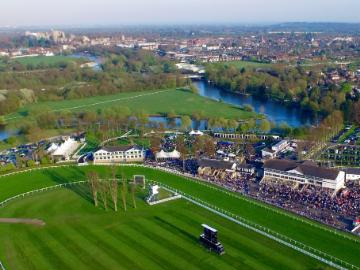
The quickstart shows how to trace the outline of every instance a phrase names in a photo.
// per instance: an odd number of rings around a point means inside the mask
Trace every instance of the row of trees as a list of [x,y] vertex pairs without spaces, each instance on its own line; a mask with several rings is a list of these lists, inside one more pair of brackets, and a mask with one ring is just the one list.
[[309,72],[300,67],[289,67],[273,65],[265,68],[237,68],[236,65],[224,65],[209,65],[207,68],[207,78],[219,87],[237,92],[246,93],[250,93],[261,98],[266,98],[275,99],[281,101],[286,101],[297,104],[302,110],[314,113],[320,113],[326,116],[335,110],[340,110],[345,111],[346,101],[352,102],[348,95],[352,89],[350,83],[344,83],[340,85],[329,84],[321,74],[322,70],[314,67]]
[[[99,201],[101,201],[105,210],[108,210],[109,206],[108,205],[109,198],[110,198],[114,208],[114,211],[118,212],[118,204],[119,188],[118,184],[119,180],[116,174],[116,169],[114,166],[112,169],[112,178],[105,180],[100,180],[97,172],[92,171],[87,174],[87,180],[90,188],[94,203],[95,207],[99,207]],[[125,212],[127,209],[127,196],[128,184],[126,178],[124,174],[122,174],[121,183],[121,197],[122,205]],[[135,195],[136,189],[136,184],[132,182],[130,188],[131,194],[133,207],[136,208],[136,199]]]
[[[62,65],[55,68],[45,67],[45,70],[27,70],[26,66],[21,67],[21,72],[0,72],[0,84],[2,89],[7,89],[6,93],[0,92],[0,115],[9,113],[18,110],[23,104],[24,97],[19,96],[16,91],[26,88],[32,89],[34,96],[33,100],[28,100],[27,103],[33,103],[39,101],[51,101],[76,99],[101,95],[108,95],[122,92],[139,91],[159,89],[167,89],[184,86],[188,83],[177,71],[172,64],[167,60],[156,56],[151,53],[138,50],[110,49],[101,52],[104,59],[103,70],[102,72],[95,71],[90,68],[81,68],[77,65],[73,64]],[[14,63],[5,61],[5,67],[11,67]]]

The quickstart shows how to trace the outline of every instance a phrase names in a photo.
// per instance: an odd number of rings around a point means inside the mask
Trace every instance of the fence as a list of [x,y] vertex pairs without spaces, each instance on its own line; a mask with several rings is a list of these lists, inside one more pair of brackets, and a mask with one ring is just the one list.
[[2,270],[6,270],[1,261],[0,262],[0,269]]
[[[263,201],[259,198],[248,198],[243,195],[239,195],[234,193],[235,192],[230,192],[222,187],[220,188],[213,185],[220,186],[213,183],[209,184],[209,182],[201,178],[193,176],[189,174],[185,174],[175,170],[167,168],[162,167],[139,164],[122,164],[104,163],[99,166],[106,165],[116,165],[134,167],[141,167],[159,170],[180,176],[190,181],[195,181],[200,184],[207,187],[227,194],[228,195],[247,202],[262,208],[266,209],[275,213],[283,215],[287,217],[317,228],[328,232],[336,235],[345,239],[360,243],[360,239],[357,239],[353,237],[346,235],[347,232],[340,233],[337,228],[331,229],[324,227],[326,226],[331,226],[325,223],[324,226],[316,223],[306,219],[308,217],[300,213],[295,214],[300,215],[304,218],[297,217],[296,215],[287,213],[287,209],[282,208],[282,211],[276,209],[277,205],[274,205],[275,207],[268,206],[269,202]],[[34,170],[49,169],[61,167],[67,167],[74,166],[74,164],[66,164],[68,165],[53,166],[41,167],[18,171],[0,175],[0,179],[6,176],[28,172]],[[261,203],[254,200],[259,200],[263,202]],[[321,221],[317,221],[321,223]]]
[[[181,195],[181,197],[201,207],[219,215],[248,229],[256,232],[277,242],[287,246],[304,254],[320,261],[337,269],[343,270],[344,269],[349,269],[360,270],[360,268],[328,254],[314,248],[308,246],[300,242],[271,230],[265,227],[245,219],[228,211],[211,204],[200,199],[173,188],[165,184],[152,180],[147,180],[151,183],[154,183],[171,192]],[[0,207],[2,207],[10,201],[37,193],[64,187],[86,183],[88,181],[75,181],[77,182],[66,183],[43,188],[23,193],[12,197],[0,202]],[[1,270],[5,270],[3,266],[0,261],[0,266]]]
[[256,232],[273,240],[287,246],[300,252],[304,254],[320,261],[330,266],[340,270],[347,269],[354,269],[358,270],[360,268],[328,254],[321,251],[308,246],[295,240],[283,235],[273,231],[265,227],[249,221],[228,211],[224,210],[185,193],[176,189],[174,189],[168,186],[155,181],[150,181],[156,184],[171,192],[179,193],[185,199],[197,205],[221,216],[246,228]]
[[[165,184],[150,180],[150,182],[155,183],[172,192],[182,195],[185,199],[194,203],[208,210],[218,214],[236,223],[261,234],[311,257],[319,260],[329,265],[338,269],[360,269],[359,267],[346,262],[321,251],[308,246],[295,240],[271,230],[265,227],[245,219],[228,211],[213,205],[166,185]],[[123,164],[121,165],[136,167],[142,167],[156,169],[164,171],[184,177],[189,181],[194,181],[209,188],[226,193],[226,194],[248,202],[253,204],[300,221],[337,235],[352,241],[359,242],[358,240],[332,230],[328,229],[316,224],[294,216],[282,211],[277,210],[273,208],[226,190],[206,183],[206,180],[194,177],[190,175],[185,175],[177,171],[170,169],[145,165],[133,164]],[[39,192],[68,186],[87,182],[85,181],[77,181],[53,186],[31,191],[11,197],[0,203],[0,207],[4,206],[9,201]],[[58,166],[53,166],[47,167],[44,169],[58,167]],[[63,165],[67,167],[72,165]]]

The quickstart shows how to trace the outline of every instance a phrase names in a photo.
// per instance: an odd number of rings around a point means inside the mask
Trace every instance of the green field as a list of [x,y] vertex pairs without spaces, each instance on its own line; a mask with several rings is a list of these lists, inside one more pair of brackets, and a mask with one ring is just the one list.
[[59,55],[55,56],[40,56],[28,57],[14,58],[9,61],[12,62],[17,62],[21,64],[26,65],[30,64],[36,66],[40,64],[43,64],[47,66],[55,65],[61,63],[81,63],[86,62],[86,59],[80,58],[70,57]]
[[[95,208],[89,199],[90,195],[87,186],[82,185],[72,189],[63,189],[41,193],[9,204],[0,213],[0,217],[19,217],[40,218],[47,223],[42,227],[20,224],[14,225],[0,224],[1,257],[7,269],[168,269],[324,269],[324,265],[239,226],[188,202],[181,200],[174,201],[154,206],[147,206],[139,195],[136,209],[129,203],[127,212],[121,209],[116,213],[112,210],[106,211],[102,208]],[[202,222],[218,228],[220,238],[226,250],[226,254],[222,256],[210,253],[199,244],[197,240],[202,230]]]
[[140,111],[144,111],[149,114],[155,115],[164,114],[173,110],[176,114],[183,115],[198,111],[203,111],[207,117],[221,117],[239,119],[247,119],[253,117],[262,117],[255,113],[246,111],[238,107],[215,101],[192,93],[186,90],[178,89],[171,90],[164,90],[137,92],[122,93],[106,96],[99,96],[88,98],[72,100],[48,102],[43,102],[23,107],[19,112],[5,116],[9,123],[12,120],[18,120],[22,118],[26,118],[29,111],[39,106],[44,106],[51,111],[85,111],[102,109],[114,106],[122,106],[131,108],[133,112]]
[[[271,207],[266,207],[262,204],[256,203],[241,196],[235,196],[220,189],[207,184],[191,181],[181,177],[151,169],[136,167],[122,167],[123,172],[130,178],[133,174],[144,174],[149,179],[156,180],[173,188],[242,217],[252,222],[266,227],[271,230],[298,241],[304,244],[356,266],[360,267],[360,247],[359,238],[353,235],[339,232],[335,235],[334,230],[319,224]],[[96,170],[103,176],[109,174],[109,168],[100,166],[73,167],[40,170],[13,175],[0,178],[0,201],[18,194],[39,188],[74,181],[84,180],[86,171]],[[23,205],[31,205],[31,207],[20,209],[15,207],[14,213],[20,214],[24,211],[43,211],[41,215],[33,216],[35,218],[43,218],[43,215],[52,215],[52,209],[64,199],[56,200],[54,195],[54,203],[44,203],[43,207],[34,205],[30,203]],[[268,240],[262,236],[262,240],[255,240],[253,245],[261,245],[265,249],[269,248],[274,255],[279,252],[287,257],[296,260],[292,250],[282,247],[282,252],[276,249],[277,244],[264,244]],[[303,265],[306,269],[322,269],[308,265],[313,263],[311,258],[302,259],[302,264],[295,264],[299,267]],[[269,262],[269,267],[275,269],[292,269],[296,267],[277,266],[266,259],[265,264]],[[0,211],[2,216],[10,209],[19,202],[15,201]],[[266,256],[266,250],[256,253],[257,259]],[[277,264],[285,263],[281,260],[275,259]],[[267,269],[256,265],[255,269]],[[4,257],[5,253],[1,251],[0,258]],[[248,230],[245,235],[253,235]],[[4,227],[9,229],[9,226],[0,225]],[[66,207],[67,211],[73,207]],[[5,230],[1,235],[7,234]],[[238,230],[242,230],[238,224]],[[213,222],[214,226],[219,224]],[[51,213],[47,213],[49,208]],[[62,215],[67,214],[62,211]],[[253,268],[249,266],[243,268]],[[183,222],[182,218],[179,222]]]
[[243,61],[239,60],[240,61],[232,61],[215,63],[209,64],[212,65],[223,65],[225,66],[234,65],[238,68],[240,69],[243,68],[256,68],[267,67],[271,67],[272,65],[272,64],[256,62],[247,61]]

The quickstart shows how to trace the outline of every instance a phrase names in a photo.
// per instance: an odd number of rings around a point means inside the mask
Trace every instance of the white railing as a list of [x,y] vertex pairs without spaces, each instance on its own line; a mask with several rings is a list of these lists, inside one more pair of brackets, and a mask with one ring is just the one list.
[[3,265],[1,261],[0,262],[0,269],[2,270],[6,270],[6,269]]
[[[292,219],[306,224],[311,226],[336,235],[345,239],[360,243],[360,239],[355,239],[355,235],[354,237],[347,236],[345,231],[340,233],[336,228],[331,229],[324,226],[331,226],[327,224],[321,225],[314,222],[316,221],[309,221],[307,216],[300,213],[296,213],[292,214],[285,212],[290,210],[288,210],[280,207],[283,211],[278,210],[279,206],[270,203],[269,202],[260,200],[260,198],[254,198],[250,199],[243,195],[237,194],[233,191],[229,192],[226,188],[216,183],[213,183],[201,178],[192,176],[191,174],[183,173],[176,170],[171,169],[162,167],[146,165],[142,164],[123,164],[104,163],[100,164],[97,164],[97,166],[115,165],[120,166],[137,167],[141,167],[159,170],[169,173],[181,176],[190,181],[195,181],[200,184],[207,187],[244,201],[257,206]],[[40,167],[19,171],[14,172],[6,174],[0,175],[0,181],[2,177],[28,172],[36,170],[49,169],[61,167],[70,167],[75,165],[73,164],[69,164],[67,165]],[[261,203],[255,200],[259,200],[263,203]],[[300,215],[301,217],[295,216]],[[267,205],[271,204],[271,206]]]
[[[179,190],[173,188],[165,184],[152,180],[147,180],[151,183],[154,183],[171,192],[181,195],[181,197],[195,204],[221,216],[246,228],[254,231],[273,240],[285,245],[335,268],[340,270],[349,269],[360,270],[360,268],[333,256],[304,244],[286,236],[278,233],[265,227],[227,211],[193,196],[187,194]],[[42,188],[17,195],[0,202],[0,207],[2,207],[9,202],[13,200],[37,193],[64,187],[85,183],[88,182],[84,180],[56,185]],[[100,181],[104,181],[104,179],[100,179]]]
[[148,204],[152,206],[153,205],[154,205],[167,202],[173,200],[179,199],[183,196],[180,195],[177,195],[163,199],[151,202],[148,202]]
[[210,204],[176,189],[170,187],[161,183],[154,181],[150,181],[171,192],[179,193],[185,199],[195,204],[208,210],[221,216],[246,228],[256,232],[273,240],[280,243],[285,245],[302,253],[320,261],[330,266],[340,270],[347,269],[360,269],[359,267],[349,263],[316,249],[283,235],[269,229],[265,227],[252,222],[230,212]]

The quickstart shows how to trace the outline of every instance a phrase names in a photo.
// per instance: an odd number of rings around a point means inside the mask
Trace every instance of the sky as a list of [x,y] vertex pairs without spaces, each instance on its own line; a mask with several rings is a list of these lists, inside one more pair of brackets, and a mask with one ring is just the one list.
[[105,25],[168,24],[211,24],[232,23],[237,24],[252,23],[303,22],[360,22],[360,0],[60,0],[2,0],[0,7],[0,26],[38,26],[61,25],[86,26]]

